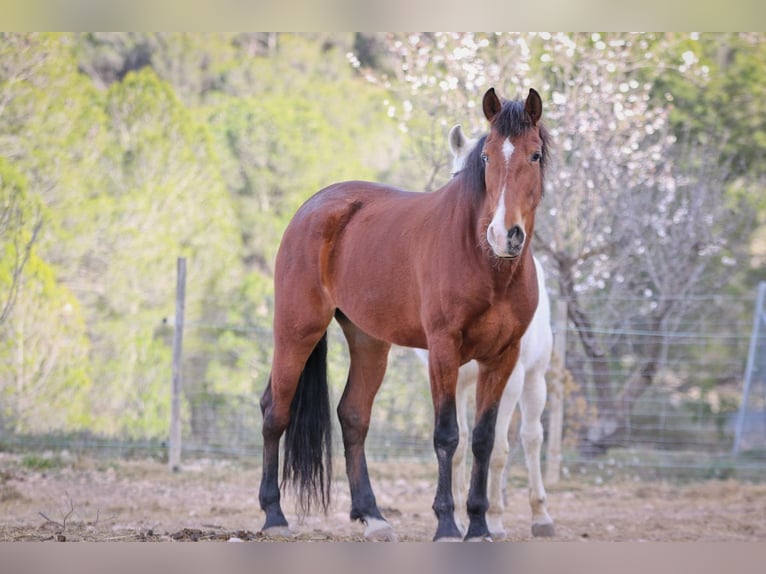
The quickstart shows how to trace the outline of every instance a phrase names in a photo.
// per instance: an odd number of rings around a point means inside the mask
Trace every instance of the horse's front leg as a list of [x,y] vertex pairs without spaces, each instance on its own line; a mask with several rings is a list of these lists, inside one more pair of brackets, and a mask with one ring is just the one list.
[[455,520],[460,531],[464,533],[466,529],[464,522],[460,517],[465,508],[468,475],[466,465],[469,440],[468,404],[469,392],[473,390],[478,374],[478,367],[476,363],[472,362],[460,368],[458,378],[456,393],[456,407],[459,432],[459,443],[453,458],[452,487],[455,504]]
[[472,439],[472,449],[474,460],[471,476],[471,482],[467,502],[469,526],[464,540],[491,540],[486,518],[489,505],[487,489],[490,460],[495,440],[495,430],[500,402],[506,383],[519,354],[519,349],[517,345],[509,351],[505,361],[501,364],[490,367],[481,365],[477,388],[475,421]]
[[500,402],[495,427],[495,437],[489,464],[488,487],[489,506],[487,513],[487,520],[490,533],[493,539],[504,539],[507,534],[502,522],[502,515],[505,509],[503,498],[503,491],[506,480],[506,470],[509,454],[508,432],[513,416],[524,382],[524,368],[520,360],[507,382]]
[[455,399],[459,362],[456,347],[449,345],[445,347],[434,343],[429,343],[429,372],[435,419],[433,441],[438,464],[437,490],[432,508],[436,515],[438,523],[434,541],[460,540],[462,536],[456,524],[454,513],[455,508],[452,487],[452,467],[453,459],[459,440],[459,430],[457,420]]
[[524,386],[521,403],[522,420],[521,435],[529,478],[529,500],[532,513],[532,534],[536,537],[550,537],[555,536],[555,529],[553,520],[547,512],[546,503],[546,493],[543,482],[540,461],[541,448],[543,440],[543,430],[541,419],[547,396],[547,388],[544,376],[544,367],[536,366],[527,378]]

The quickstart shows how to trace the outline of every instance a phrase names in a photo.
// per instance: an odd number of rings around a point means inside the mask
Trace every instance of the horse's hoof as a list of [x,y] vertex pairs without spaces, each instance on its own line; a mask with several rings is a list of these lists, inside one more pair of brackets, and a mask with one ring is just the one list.
[[507,533],[499,517],[492,517],[488,516],[487,520],[490,537],[494,540],[498,540],[506,538]]
[[397,542],[397,536],[390,524],[384,520],[376,519],[369,519],[366,523],[364,534],[365,539],[369,541],[388,542]]
[[288,526],[284,525],[279,525],[265,528],[261,531],[263,535],[269,538],[291,538],[294,536],[292,532]]
[[434,538],[433,542],[462,542],[462,538],[461,537],[449,536],[443,536],[438,538]]
[[477,537],[466,538],[465,541],[468,542],[492,542],[492,537],[490,536],[475,536]]
[[504,529],[498,529],[496,530],[490,529],[490,537],[494,540],[502,540],[506,538],[507,536],[507,531]]
[[555,537],[555,530],[554,525],[551,521],[551,523],[537,524],[532,524],[531,530],[534,537]]

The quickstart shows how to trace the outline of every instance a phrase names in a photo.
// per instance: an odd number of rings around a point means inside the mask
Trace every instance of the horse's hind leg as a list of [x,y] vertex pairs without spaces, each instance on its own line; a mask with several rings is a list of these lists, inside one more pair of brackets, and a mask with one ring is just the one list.
[[[291,404],[304,368],[310,363],[332,317],[330,312],[325,322],[318,320],[319,313],[314,313],[310,321],[298,322],[296,313],[288,313],[290,321],[275,321],[275,346],[271,372],[267,387],[260,401],[260,405],[263,418],[262,430],[263,440],[263,461],[261,482],[259,492],[259,503],[266,515],[262,531],[269,536],[285,536],[290,534],[288,524],[281,508],[278,477],[279,461],[279,443],[290,421]],[[293,327],[299,324],[303,326],[299,337],[283,326],[287,324]],[[317,357],[317,362],[324,361],[324,357]]]
[[261,398],[260,405],[264,421],[262,430],[264,443],[263,448],[262,476],[259,491],[259,499],[260,505],[266,516],[262,531],[266,534],[272,536],[289,536],[290,532],[287,521],[281,508],[278,478],[279,456],[279,441],[287,425],[286,416],[289,416],[289,409],[287,415],[282,414],[276,415],[273,410],[273,398],[271,377]]
[[555,536],[555,530],[553,521],[546,509],[546,493],[543,485],[540,461],[541,449],[543,438],[543,428],[540,421],[546,400],[547,392],[546,382],[541,369],[530,373],[525,382],[520,403],[522,416],[521,439],[524,450],[529,479],[529,498],[532,515],[532,535],[538,537],[548,537]]
[[371,337],[359,329],[344,316],[338,312],[337,317],[348,342],[350,354],[350,370],[348,380],[337,410],[341,425],[345,452],[346,466],[350,489],[352,506],[350,516],[351,520],[360,520],[365,526],[364,537],[369,540],[388,541],[396,541],[396,536],[393,529],[380,512],[370,482],[366,461],[365,442],[370,423],[372,404],[385,374],[390,344]]

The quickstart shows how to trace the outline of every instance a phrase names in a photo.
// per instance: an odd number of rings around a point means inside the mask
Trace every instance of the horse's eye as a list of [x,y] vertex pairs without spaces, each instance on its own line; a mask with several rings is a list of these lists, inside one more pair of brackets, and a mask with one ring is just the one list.
[[533,162],[539,162],[542,158],[542,156],[540,152],[534,152],[530,159]]
[[488,159],[489,159],[487,154],[482,152],[481,157],[482,160],[485,164],[488,163]]

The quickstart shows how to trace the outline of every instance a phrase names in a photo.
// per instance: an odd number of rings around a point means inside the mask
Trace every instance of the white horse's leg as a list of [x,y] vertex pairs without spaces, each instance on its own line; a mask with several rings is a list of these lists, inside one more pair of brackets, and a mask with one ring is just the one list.
[[459,371],[456,392],[456,407],[459,430],[459,442],[453,458],[453,492],[455,503],[455,521],[462,534],[466,533],[466,527],[462,518],[466,509],[467,475],[467,465],[466,461],[469,444],[469,434],[468,409],[469,391],[476,382],[478,375],[478,367],[474,361],[462,366]]
[[529,498],[532,515],[532,535],[538,537],[549,537],[555,535],[554,524],[546,509],[546,493],[543,485],[540,461],[541,448],[543,440],[543,428],[540,420],[545,405],[547,394],[546,382],[543,374],[545,368],[537,368],[528,374],[524,387],[520,403],[522,416],[521,433],[521,439],[524,450],[529,479]]
[[502,523],[502,517],[505,507],[503,497],[503,489],[506,478],[506,465],[509,454],[508,432],[515,408],[520,396],[524,379],[524,368],[520,360],[513,371],[508,381],[500,402],[495,430],[495,437],[490,462],[490,467],[488,479],[488,490],[489,506],[486,517],[490,534],[493,539],[501,539],[506,537],[507,533]]

